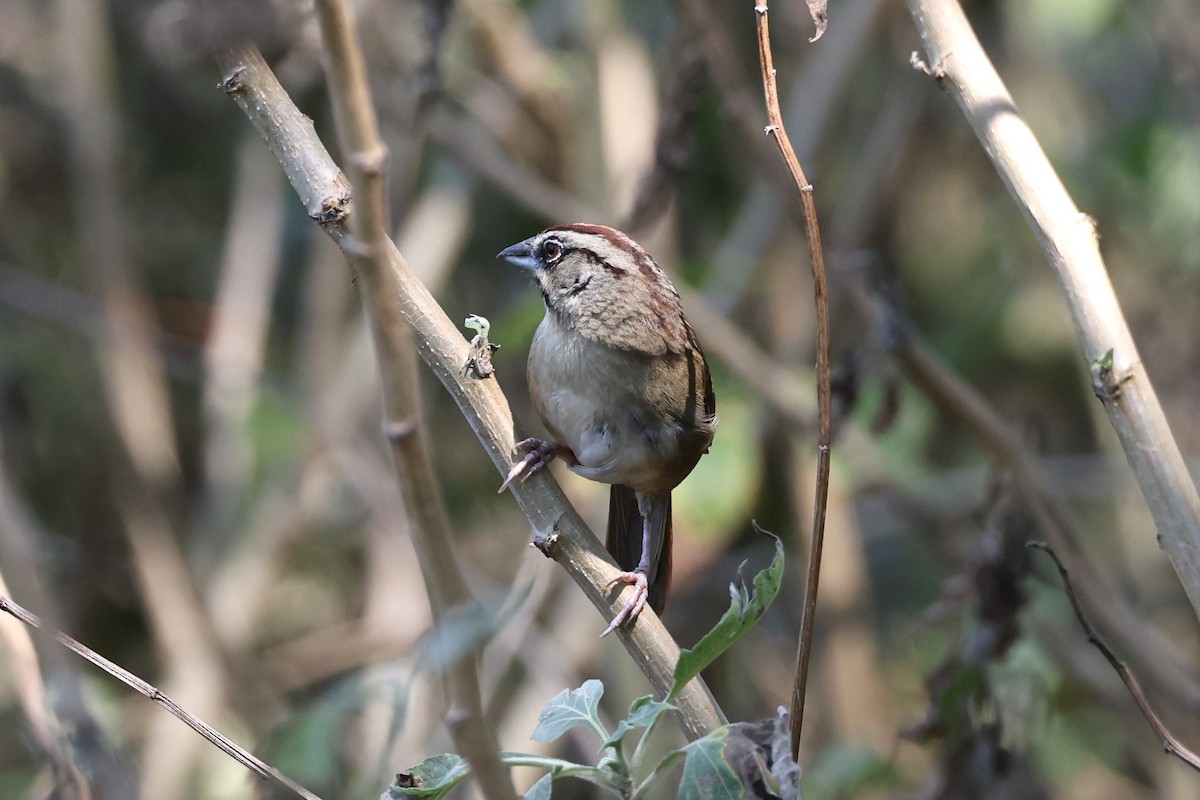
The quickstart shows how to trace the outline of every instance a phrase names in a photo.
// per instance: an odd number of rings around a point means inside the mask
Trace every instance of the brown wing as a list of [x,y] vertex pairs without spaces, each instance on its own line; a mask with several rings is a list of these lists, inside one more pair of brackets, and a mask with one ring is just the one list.
[[[610,501],[605,546],[622,571],[633,571],[641,560],[642,535],[643,523],[634,491],[627,486],[615,484],[610,487]],[[670,585],[672,566],[672,524],[671,503],[668,495],[661,540],[662,544],[648,587],[648,603],[659,616],[664,612]]]

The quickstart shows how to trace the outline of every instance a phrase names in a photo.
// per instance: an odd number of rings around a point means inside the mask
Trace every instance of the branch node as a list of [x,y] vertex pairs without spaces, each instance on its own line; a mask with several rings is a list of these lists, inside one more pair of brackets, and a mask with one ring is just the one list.
[[540,551],[546,558],[553,558],[553,551],[559,539],[558,524],[557,519],[552,525],[548,531],[535,530],[534,538],[530,545]]
[[910,55],[909,63],[912,68],[928,76],[933,77],[940,85],[947,76],[945,65],[950,53],[948,52],[939,57],[935,65],[931,68],[926,61],[921,58],[918,51],[913,50]]
[[1101,238],[1098,229],[1098,223],[1095,217],[1088,213],[1084,212],[1079,212],[1078,216],[1078,220],[1087,227],[1092,237],[1097,241]]
[[1118,399],[1121,393],[1123,385],[1133,378],[1133,372],[1132,365],[1119,373],[1114,368],[1114,352],[1111,348],[1101,356],[1092,360],[1089,366],[1092,377],[1092,385],[1094,393],[1101,402],[1107,404]]
[[340,222],[348,215],[351,203],[351,197],[349,191],[322,198],[319,210],[310,213],[310,218],[322,225]]
[[217,85],[218,89],[228,95],[231,95],[242,90],[245,87],[241,79],[246,69],[244,66],[239,66],[233,70],[230,74],[221,80]]

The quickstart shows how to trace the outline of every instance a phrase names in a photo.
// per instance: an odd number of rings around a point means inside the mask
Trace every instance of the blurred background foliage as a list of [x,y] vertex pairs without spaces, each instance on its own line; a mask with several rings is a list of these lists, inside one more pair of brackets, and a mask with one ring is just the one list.
[[[398,771],[452,746],[442,724],[442,688],[424,653],[430,616],[381,436],[374,370],[350,272],[298,203],[268,151],[222,92],[206,49],[251,34],[330,147],[334,147],[311,8],[304,1],[1,0],[0,58],[0,570],[11,594],[326,797],[376,796]],[[930,399],[892,352],[915,333],[1013,425],[1071,510],[1089,558],[1162,648],[1149,654],[1114,640],[1185,741],[1200,742],[1193,676],[1174,690],[1158,681],[1157,659],[1195,666],[1198,629],[1089,383],[1058,288],[1037,245],[952,102],[908,63],[918,41],[903,6],[878,0],[832,0],[828,33],[816,44],[802,3],[775,3],[772,19],[785,116],[816,193],[830,263],[839,414],[825,571],[803,753],[806,797],[1194,798],[1198,779],[1164,754],[1112,674],[1081,636],[1053,575],[1019,545],[1042,535],[969,426]],[[782,535],[792,556],[785,590],[761,626],[705,674],[731,720],[763,719],[789,696],[813,475],[812,293],[795,196],[779,188],[780,163],[767,151],[750,4],[687,0],[361,0],[355,3],[390,157],[390,196],[399,247],[454,320],[475,313],[491,318],[498,376],[523,427],[539,432],[523,382],[525,352],[542,307],[526,276],[494,259],[496,251],[551,224],[585,219],[624,226],[684,285],[699,338],[712,360],[722,423],[713,450],[676,494],[676,577],[666,624],[686,646],[717,620],[740,562],[765,563],[771,549],[751,521]],[[1186,0],[997,0],[965,4],[979,35],[1077,202],[1094,219],[1117,291],[1185,456],[1200,453],[1200,9]],[[601,676],[614,715],[648,687],[617,642],[596,638],[604,623],[554,566],[527,546],[531,533],[466,425],[434,380],[425,380],[427,418],[462,563],[485,606],[511,603],[482,658],[485,697],[503,747],[528,751],[538,708],[559,690]],[[69,757],[109,796],[231,798],[272,792],[140,696],[52,650],[39,648],[41,675]],[[0,797],[50,797],[56,737],[38,735],[38,697],[19,632],[5,619],[0,654]],[[597,529],[606,510],[605,488],[564,474],[563,488]],[[567,782],[555,796],[588,796]]]

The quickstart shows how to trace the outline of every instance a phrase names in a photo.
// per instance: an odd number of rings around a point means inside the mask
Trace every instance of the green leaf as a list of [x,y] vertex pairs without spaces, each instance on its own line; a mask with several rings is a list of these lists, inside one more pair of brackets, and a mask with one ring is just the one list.
[[551,796],[551,789],[554,773],[547,773],[534,784],[523,797],[526,800],[550,800]]
[[756,575],[753,580],[754,593],[748,592],[743,582],[730,583],[731,605],[715,626],[691,650],[683,650],[676,666],[673,687],[667,699],[675,697],[682,687],[751,629],[758,621],[774,599],[781,583],[785,561],[782,541],[768,532],[775,541],[775,555],[770,565]]
[[665,712],[676,708],[672,704],[660,701],[655,701],[651,695],[647,695],[638,698],[631,704],[629,712],[625,719],[621,720],[613,734],[604,741],[604,747],[618,747],[625,736],[631,731],[638,728],[648,728]]
[[727,728],[721,728],[686,745],[683,750],[686,754],[678,795],[679,800],[742,800],[746,795],[742,781],[725,758],[726,738],[729,732]]
[[577,690],[564,690],[549,701],[540,713],[538,725],[531,737],[534,741],[549,742],[556,740],[568,730],[581,725],[590,726],[599,736],[602,741],[609,738],[598,716],[597,710],[599,700],[605,690],[601,681],[594,679],[589,679]]
[[1114,363],[1114,350],[1110,347],[1104,354],[1092,360],[1090,367],[1094,375],[1112,371]]
[[464,758],[455,754],[442,754],[429,758],[412,768],[410,772],[397,775],[397,782],[391,786],[381,800],[388,800],[405,797],[425,797],[439,799],[444,797],[456,786],[470,776],[470,767]]

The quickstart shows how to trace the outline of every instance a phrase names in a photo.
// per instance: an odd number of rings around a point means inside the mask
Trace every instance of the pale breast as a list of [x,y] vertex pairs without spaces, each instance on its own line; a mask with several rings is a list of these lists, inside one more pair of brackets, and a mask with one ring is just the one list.
[[696,437],[711,439],[711,428],[706,433],[687,421],[685,398],[676,397],[691,387],[663,369],[675,360],[618,350],[563,329],[549,313],[536,332],[530,352],[528,375],[534,406],[554,440],[572,449],[579,463],[571,469],[580,475],[599,482],[624,484],[638,491],[660,494],[670,491],[691,470],[708,441],[696,448]]

